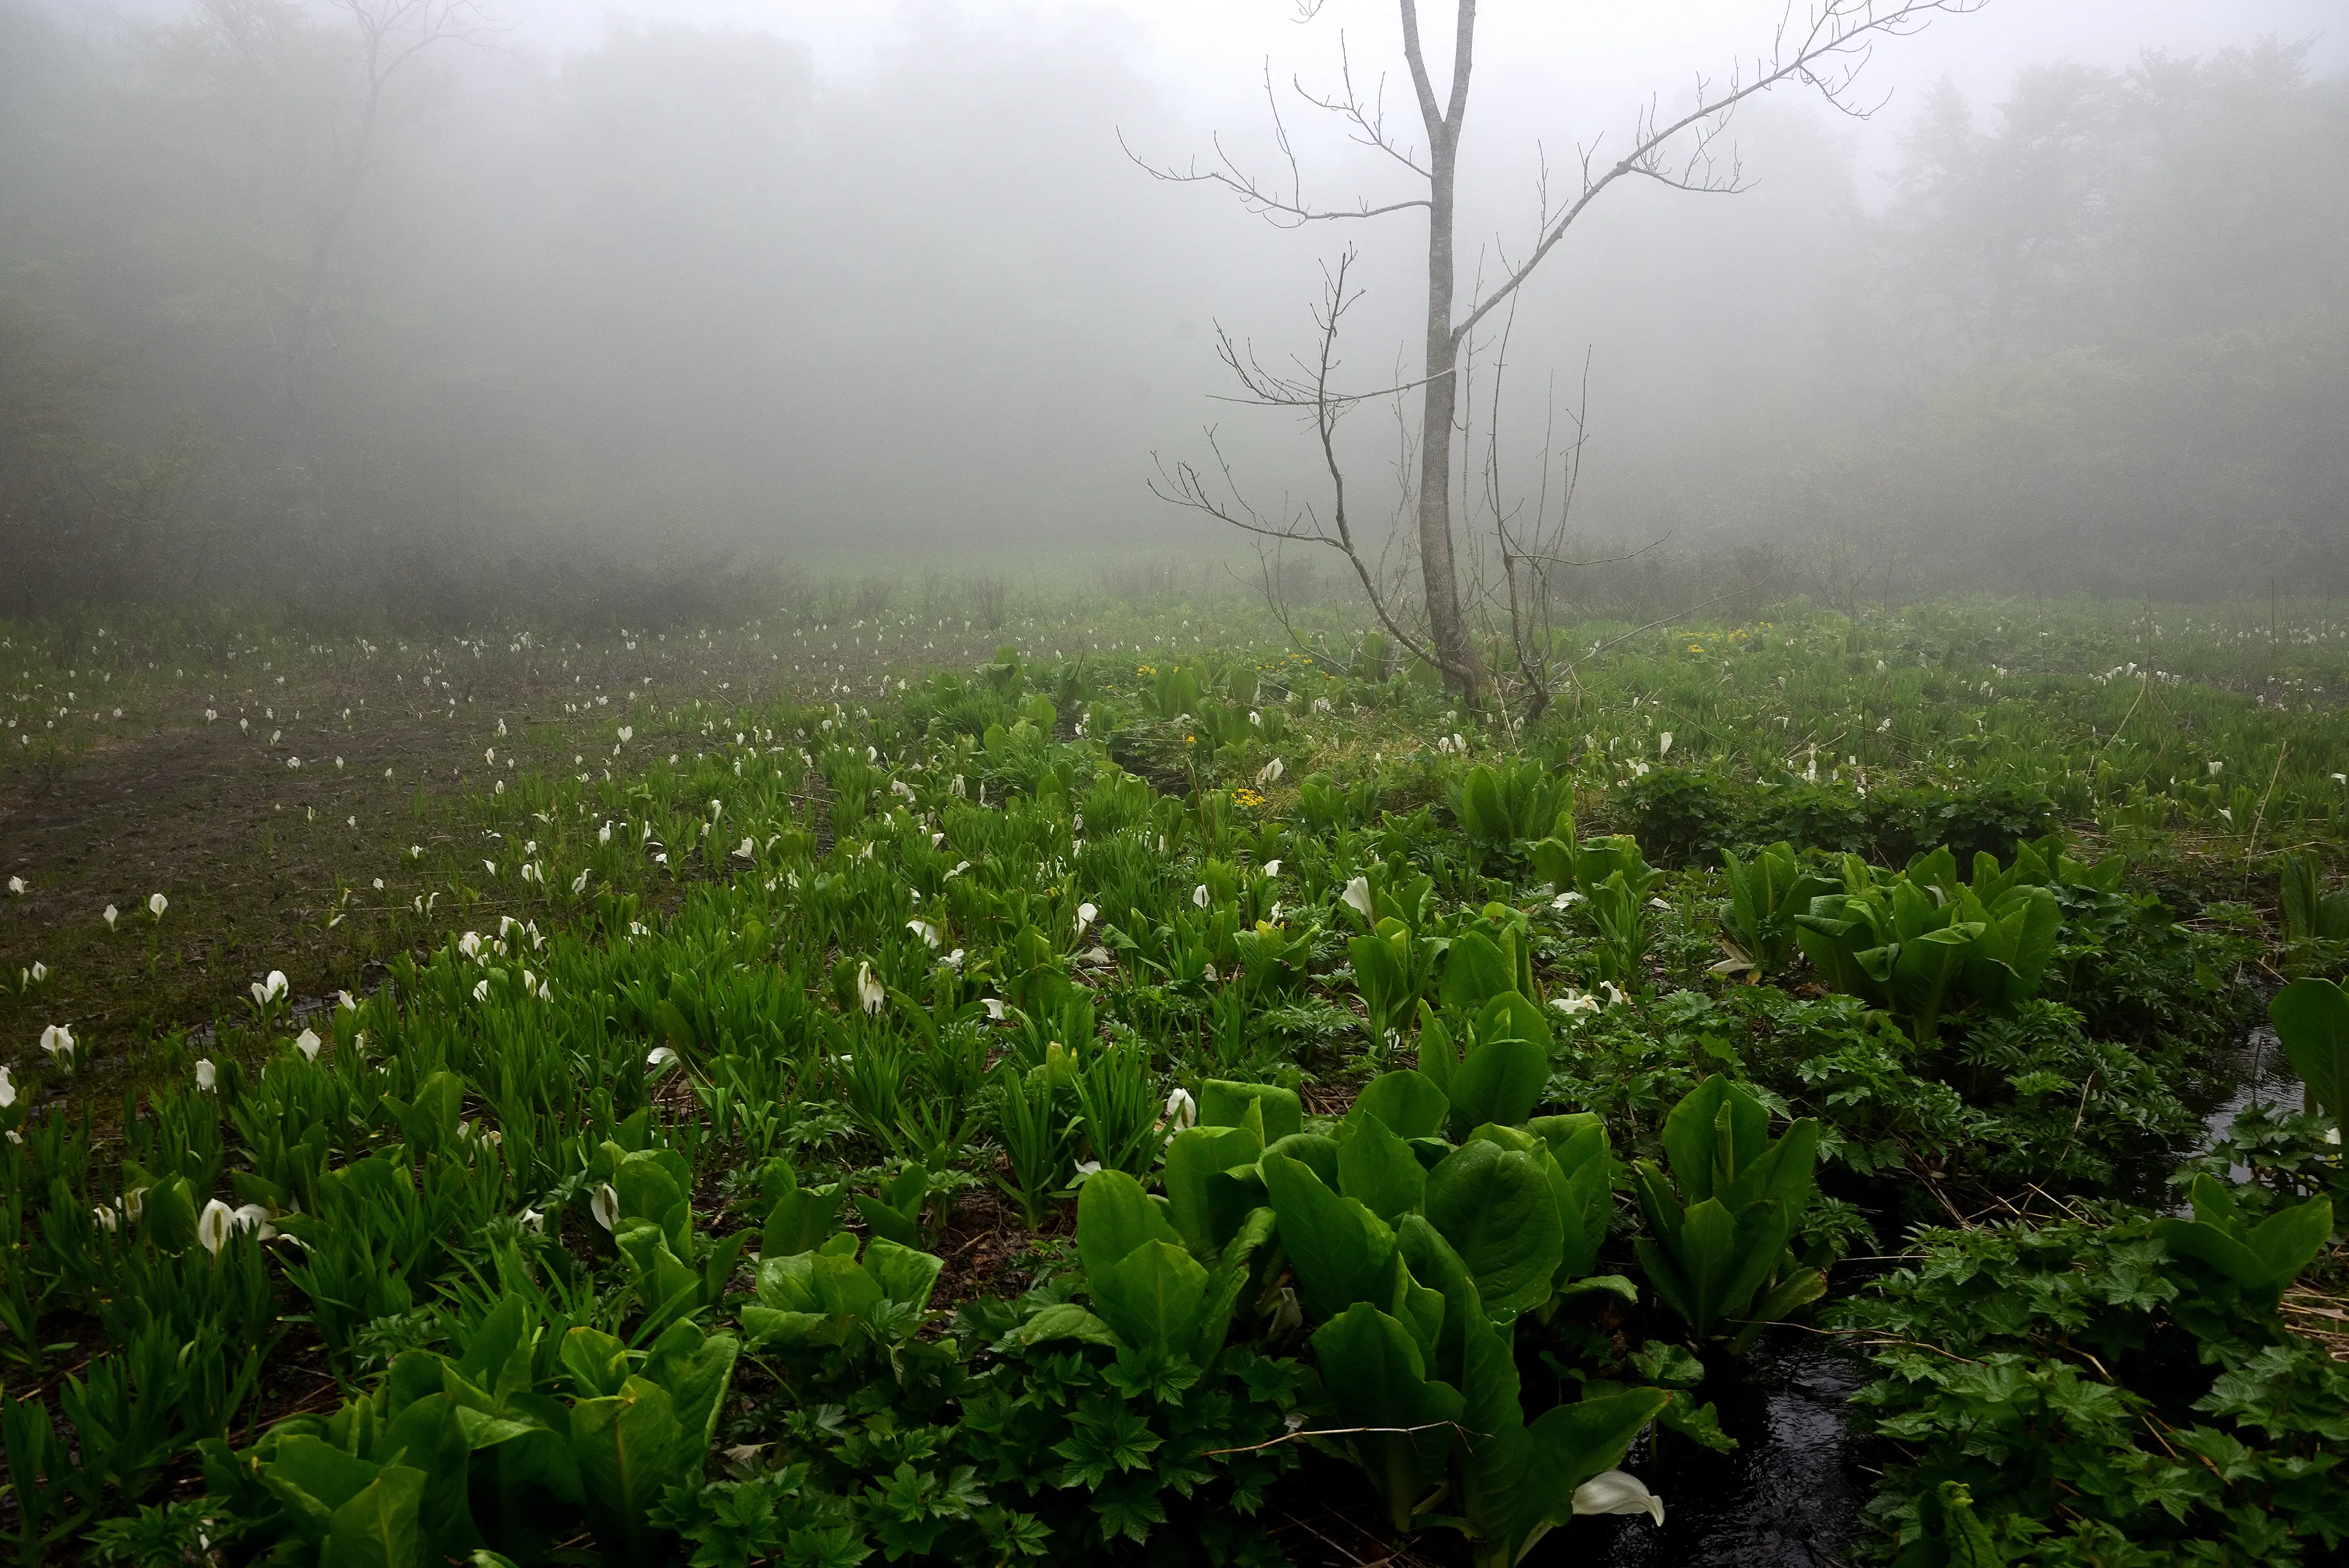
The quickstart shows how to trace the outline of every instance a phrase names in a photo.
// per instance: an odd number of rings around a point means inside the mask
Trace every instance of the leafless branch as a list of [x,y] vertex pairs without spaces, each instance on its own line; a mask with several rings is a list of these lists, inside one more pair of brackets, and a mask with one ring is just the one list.
[[1121,129],[1118,133],[1120,146],[1129,160],[1155,180],[1172,183],[1212,183],[1237,193],[1247,210],[1284,228],[1340,219],[1366,219],[1412,208],[1428,208],[1428,198],[1414,198],[1377,205],[1363,198],[1353,210],[1326,209],[1308,204],[1302,193],[1300,168],[1272,85],[1268,58],[1264,65],[1263,85],[1279,153],[1288,166],[1289,177],[1286,194],[1243,170],[1224,147],[1219,133],[1211,139],[1219,168],[1203,168],[1195,158],[1185,168],[1154,164],[1140,157],[1125,142]]
[[[1857,105],[1849,97],[1877,37],[1913,33],[1937,14],[1959,15],[1979,9],[1985,0],[1815,0],[1798,30],[1791,2],[1778,26],[1772,53],[1735,71],[1719,87],[1700,77],[1693,108],[1666,122],[1652,106],[1640,116],[1630,151],[1614,164],[1594,174],[1587,153],[1582,193],[1546,229],[1526,260],[1472,307],[1454,329],[1455,342],[1464,340],[1485,317],[1517,291],[1600,193],[1622,179],[1638,175],[1686,190],[1736,190],[1740,177],[1733,167],[1726,183],[1717,181],[1712,150],[1734,108],[1749,98],[1791,80],[1813,87],[1841,111],[1864,119],[1881,105]],[[1666,151],[1676,138],[1695,129],[1695,144],[1687,156],[1667,162]],[[1415,80],[1424,76],[1414,61]]]
[[1351,567],[1381,624],[1416,657],[1430,658],[1424,641],[1403,625],[1356,539],[1348,507],[1346,478],[1336,449],[1336,429],[1348,409],[1360,400],[1334,392],[1330,385],[1339,366],[1338,346],[1344,314],[1361,296],[1347,284],[1356,253],[1349,247],[1333,267],[1326,267],[1324,297],[1313,313],[1318,331],[1318,351],[1299,380],[1268,374],[1218,329],[1221,357],[1243,385],[1248,401],[1309,411],[1330,487],[1330,509],[1327,522],[1309,505],[1270,519],[1247,500],[1211,428],[1206,433],[1221,484],[1215,487],[1187,460],[1171,467],[1154,458],[1157,475],[1149,487],[1161,500],[1198,511],[1263,540],[1311,544],[1337,551]]
[[1298,78],[1292,77],[1292,88],[1309,103],[1348,120],[1355,129],[1350,138],[1359,144],[1383,152],[1422,179],[1430,178],[1430,171],[1413,155],[1399,147],[1385,129],[1383,104],[1384,79],[1381,76],[1377,94],[1367,107],[1357,93],[1351,74],[1350,55],[1342,31],[1340,36],[1341,79],[1344,88],[1343,98],[1323,98],[1308,91]]

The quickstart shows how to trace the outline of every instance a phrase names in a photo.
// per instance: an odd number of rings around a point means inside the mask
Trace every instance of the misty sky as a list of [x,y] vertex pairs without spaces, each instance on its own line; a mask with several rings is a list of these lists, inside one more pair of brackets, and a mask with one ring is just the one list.
[[[1213,346],[1218,325],[1278,367],[1308,344],[1323,268],[1356,243],[1340,386],[1370,388],[1411,380],[1424,284],[1421,217],[1276,231],[1215,188],[1153,182],[1119,148],[1174,165],[1223,142],[1251,170],[1280,171],[1260,85],[1268,56],[1314,204],[1415,194],[1288,87],[1335,91],[1342,33],[1366,97],[1384,75],[1391,125],[1419,140],[1391,0],[1335,0],[1302,26],[1289,0],[485,0],[496,36],[439,48],[397,84],[314,303],[333,329],[294,355],[287,333],[352,112],[348,19],[323,0],[288,9],[303,36],[266,80],[233,69],[191,0],[0,0],[48,24],[39,56],[0,61],[0,302],[108,373],[107,432],[142,450],[191,428],[210,452],[192,506],[378,561],[430,539],[748,551],[843,564],[874,548],[947,552],[1227,545],[1229,533],[1151,499],[1155,459],[1210,461],[1209,424],[1251,500],[1274,514],[1316,500],[1327,480],[1289,414],[1235,407]],[[2166,503],[2180,529],[2211,509],[2108,432],[2147,432],[2225,394],[2242,438],[2229,457],[2246,518],[2313,540],[2338,534],[2336,443],[2294,433],[2339,367],[2324,351],[2348,245],[2349,0],[1993,0],[1878,46],[1855,99],[1884,108],[1857,123],[1791,87],[1741,109],[1733,138],[1752,190],[1728,198],[1626,183],[1593,208],[1481,344],[1467,383],[1481,429],[1493,428],[1492,350],[1511,331],[1500,431],[1506,505],[1541,494],[1543,431],[1587,389],[1590,434],[1575,515],[1595,538],[1715,545],[1999,515],[2013,537],[2100,536]],[[1534,237],[1541,168],[1565,194],[1579,142],[1609,158],[1651,96],[1667,112],[1769,46],[1779,0],[1485,1],[1461,173],[1462,293]],[[1358,525],[1375,534],[1398,512],[1413,459],[1393,409],[1364,405],[1340,433]],[[2007,459],[2018,438],[2063,432],[2028,480]],[[2204,476],[2225,467],[2172,439],[2156,447]],[[1441,46],[1451,8],[1429,0],[1422,21]],[[2226,359],[2248,328],[2269,361]],[[2198,66],[2137,69],[2149,50]],[[2256,46],[2307,43],[2296,65]]]

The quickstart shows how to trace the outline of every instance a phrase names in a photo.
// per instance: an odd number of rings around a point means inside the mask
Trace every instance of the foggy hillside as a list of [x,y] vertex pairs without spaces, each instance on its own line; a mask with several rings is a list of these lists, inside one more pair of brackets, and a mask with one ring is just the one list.
[[[748,27],[628,20],[561,46],[508,16],[435,41],[389,36],[371,67],[348,12],[274,0],[218,0],[139,18],[92,7],[0,0],[0,533],[8,610],[78,597],[281,594],[423,614],[477,573],[580,559],[756,562],[885,553],[902,567],[990,548],[1194,551],[1231,542],[1150,497],[1153,457],[1205,459],[1207,424],[1252,493],[1272,505],[1314,483],[1313,452],[1287,417],[1217,403],[1216,324],[1274,360],[1306,346],[1320,266],[1354,240],[1365,299],[1348,323],[1346,372],[1364,387],[1408,380],[1420,222],[1284,233],[1212,190],[1155,182],[1127,155],[1183,165],[1221,132],[1242,157],[1278,160],[1263,115],[1179,101],[1109,25],[1017,26],[938,6],[885,36],[864,70],[821,73],[804,43]],[[1816,102],[1765,98],[1738,119],[1742,196],[1628,189],[1597,210],[1522,299],[1500,407],[1503,490],[1536,494],[1542,428],[1580,403],[1590,431],[1571,528],[1591,541],[1714,553],[1767,542],[1819,592],[1881,573],[1932,582],[2189,595],[2285,578],[2310,592],[2343,586],[2349,428],[2349,84],[2287,39],[2109,70],[2046,60],[1971,98],[1951,85],[1900,101],[1871,140]],[[1467,151],[1464,274],[1530,222],[1534,141],[1500,111]],[[1393,502],[1394,421],[1367,410],[1348,428],[1381,525]],[[1315,184],[1376,193],[1375,160],[1295,120]],[[1278,69],[1333,79],[1335,28],[1297,29]]]

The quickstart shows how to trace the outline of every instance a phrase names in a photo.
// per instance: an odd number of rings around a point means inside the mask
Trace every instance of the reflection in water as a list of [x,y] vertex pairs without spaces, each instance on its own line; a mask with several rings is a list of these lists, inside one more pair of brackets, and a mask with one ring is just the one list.
[[[2304,1086],[2292,1072],[2272,1025],[2263,1021],[2251,1029],[2237,1048],[2237,1059],[2231,1066],[2236,1087],[2225,1099],[2203,1113],[2207,1135],[2203,1147],[2208,1149],[2230,1132],[2237,1115],[2254,1104],[2291,1110],[2301,1109]],[[2230,1180],[2240,1184],[2250,1181],[2251,1171],[2238,1163],[2230,1169]]]
[[1872,1490],[1873,1475],[1858,1467],[1865,1455],[1846,1429],[1846,1400],[1868,1377],[1868,1363],[1836,1341],[1796,1327],[1767,1330],[1746,1357],[1743,1382],[1723,1388],[1716,1377],[1704,1392],[1722,1405],[1722,1427],[1742,1441],[1738,1452],[1715,1455],[1672,1436],[1645,1440],[1625,1465],[1666,1498],[1666,1525],[1660,1531],[1643,1518],[1582,1520],[1544,1542],[1526,1563],[1599,1563],[1616,1568],[1826,1568],[1845,1562],[1858,1511]]

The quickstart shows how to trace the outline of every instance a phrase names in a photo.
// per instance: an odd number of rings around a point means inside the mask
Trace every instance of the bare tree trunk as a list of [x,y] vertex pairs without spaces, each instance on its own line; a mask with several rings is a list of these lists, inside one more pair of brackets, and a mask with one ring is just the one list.
[[1453,321],[1455,289],[1454,237],[1455,175],[1460,124],[1464,114],[1472,65],[1475,0],[1459,0],[1449,111],[1438,108],[1421,47],[1415,0],[1400,0],[1405,48],[1429,139],[1429,216],[1425,357],[1416,516],[1423,586],[1431,635],[1447,689],[1475,706],[1482,701],[1484,681],[1460,598],[1451,521],[1450,482],[1457,397],[1458,338]]

